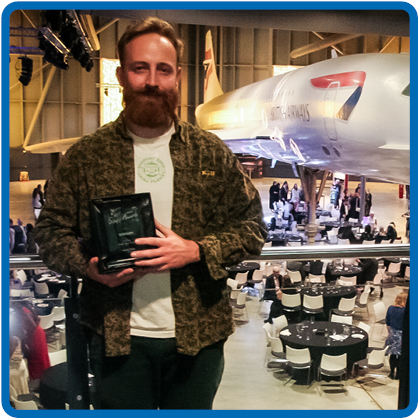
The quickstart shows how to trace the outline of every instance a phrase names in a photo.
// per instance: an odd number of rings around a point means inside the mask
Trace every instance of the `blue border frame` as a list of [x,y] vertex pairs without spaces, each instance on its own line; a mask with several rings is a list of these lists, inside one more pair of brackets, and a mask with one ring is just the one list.
[[[33,10],[52,9],[71,9],[75,8],[92,9],[127,10],[137,8],[145,9],[226,10],[354,10],[405,10],[410,16],[411,99],[410,148],[411,186],[411,229],[413,233],[410,244],[412,256],[418,254],[417,234],[418,230],[418,181],[417,176],[418,132],[418,18],[416,10],[410,3],[404,2],[306,2],[267,2],[263,1],[235,2],[125,2],[82,2],[78,1],[66,2],[26,2],[12,2],[4,8],[1,19],[2,42],[1,49],[3,67],[1,81],[2,93],[2,142],[1,149],[2,209],[1,220],[3,229],[2,244],[2,277],[7,278],[9,274],[8,238],[4,232],[8,230],[10,164],[9,157],[9,69],[5,64],[9,59],[9,19],[12,12],[19,9]],[[96,417],[142,417],[159,418],[164,417],[183,418],[206,417],[235,417],[245,418],[264,417],[321,418],[338,416],[344,418],[360,417],[383,418],[400,418],[409,416],[416,410],[418,399],[418,361],[417,357],[418,327],[417,304],[418,282],[414,279],[410,285],[410,333],[410,372],[410,406],[403,410],[372,411],[368,410],[339,411],[327,410],[306,411],[287,410],[197,411],[137,411],[127,410],[109,411],[61,410],[20,411],[11,408],[9,401],[9,389],[3,384],[9,381],[9,366],[7,345],[3,345],[2,358],[2,405],[6,413],[17,418]],[[7,342],[9,338],[8,291],[8,282],[2,280],[2,342]],[[411,265],[411,278],[418,278],[417,263]]]

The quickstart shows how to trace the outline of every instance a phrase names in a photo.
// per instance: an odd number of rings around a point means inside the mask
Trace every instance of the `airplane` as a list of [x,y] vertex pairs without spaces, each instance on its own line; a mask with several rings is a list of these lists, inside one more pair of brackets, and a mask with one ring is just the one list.
[[279,161],[310,168],[355,175],[400,184],[410,184],[410,145],[409,141],[410,127],[410,55],[369,53],[333,58],[266,79],[224,94],[217,77],[210,30],[206,38],[204,102],[196,108],[196,118],[199,126],[218,135],[234,153],[241,153],[271,159],[274,164]]

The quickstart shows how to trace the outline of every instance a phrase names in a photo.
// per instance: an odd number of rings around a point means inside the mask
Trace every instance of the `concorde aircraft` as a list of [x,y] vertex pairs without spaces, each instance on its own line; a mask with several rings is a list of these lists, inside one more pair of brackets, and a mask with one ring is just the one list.
[[410,118],[410,93],[409,54],[362,54],[333,58],[246,86],[229,93],[223,94],[217,77],[210,31],[206,39],[206,73],[204,103],[196,109],[197,122],[201,128],[214,132],[236,153],[244,153],[277,161],[306,166],[310,168],[356,175],[402,184],[409,184],[410,164],[409,130]]

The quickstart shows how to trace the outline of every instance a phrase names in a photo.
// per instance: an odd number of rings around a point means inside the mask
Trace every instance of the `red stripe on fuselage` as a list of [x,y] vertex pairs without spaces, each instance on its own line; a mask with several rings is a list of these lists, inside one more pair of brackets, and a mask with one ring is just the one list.
[[206,50],[205,53],[205,60],[208,60],[212,58],[211,50]]
[[338,82],[340,87],[355,86],[359,86],[363,87],[365,80],[367,74],[363,71],[354,71],[356,72],[351,72],[329,75],[311,79],[311,83],[314,87],[321,88],[327,88],[333,83]]

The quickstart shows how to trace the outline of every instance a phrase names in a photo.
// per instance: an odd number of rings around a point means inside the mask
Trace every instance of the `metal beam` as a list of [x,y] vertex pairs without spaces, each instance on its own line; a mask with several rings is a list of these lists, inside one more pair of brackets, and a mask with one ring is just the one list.
[[[331,45],[332,48],[337,52],[342,55],[344,55],[343,51],[335,46],[336,45]],[[314,31],[312,33],[316,35],[316,36],[322,40],[323,40],[326,38],[324,37],[318,33]]]
[[350,40],[356,38],[363,36],[362,34],[336,34],[324,39],[302,47],[296,49],[290,53],[290,58],[293,59],[315,52],[336,44]]
[[33,116],[28,130],[24,140],[23,147],[24,148],[28,145],[31,136],[36,122],[41,111],[47,94],[53,78],[55,74],[56,68],[55,66],[52,66],[45,85],[42,92]]

